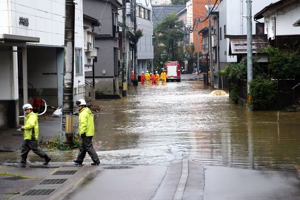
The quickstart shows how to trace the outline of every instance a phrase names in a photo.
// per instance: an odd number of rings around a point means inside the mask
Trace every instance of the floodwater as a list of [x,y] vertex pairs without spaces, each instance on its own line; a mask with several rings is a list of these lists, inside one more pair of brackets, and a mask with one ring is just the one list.
[[[126,98],[114,100],[99,100],[94,103],[104,108],[95,118],[96,135],[94,139],[94,146],[103,164],[165,164],[177,159],[188,158],[209,166],[220,166],[253,169],[267,169],[294,170],[295,165],[300,165],[300,112],[283,112],[271,111],[249,112],[245,106],[230,104],[228,95],[222,96],[214,96],[210,95],[211,90],[204,88],[203,83],[199,81],[184,81],[179,83],[172,82],[165,85],[140,85],[130,90]],[[77,154],[77,150],[72,151],[66,151],[48,152],[54,162],[73,161]],[[19,153],[1,153],[1,160],[19,160]],[[32,154],[28,157],[32,161],[41,161],[38,157]],[[86,161],[91,162],[90,158],[87,154]]]
[[206,165],[234,167],[254,169],[281,169],[285,170],[294,169],[294,166],[300,163],[300,113],[294,112],[279,112],[275,111],[259,112],[249,112],[245,106],[230,104],[228,95],[222,96],[210,96],[211,90],[203,88],[203,82],[195,81],[187,81],[178,83],[168,83],[164,85],[151,85],[139,86],[130,90],[127,98],[119,100],[102,100],[95,103],[103,107],[103,111],[96,118],[96,125],[95,147],[103,164],[151,164],[166,163],[175,159],[188,158],[202,163]]

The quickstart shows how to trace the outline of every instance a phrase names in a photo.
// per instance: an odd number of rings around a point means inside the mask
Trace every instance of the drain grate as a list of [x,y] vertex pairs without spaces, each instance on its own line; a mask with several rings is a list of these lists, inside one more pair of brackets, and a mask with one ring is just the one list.
[[78,171],[76,170],[60,170],[62,171],[57,171],[52,175],[72,175],[76,173]]
[[33,189],[31,190],[30,190],[23,194],[22,196],[29,196],[44,195],[48,195],[54,191],[56,189]]
[[68,179],[46,179],[44,180],[39,184],[62,184]]

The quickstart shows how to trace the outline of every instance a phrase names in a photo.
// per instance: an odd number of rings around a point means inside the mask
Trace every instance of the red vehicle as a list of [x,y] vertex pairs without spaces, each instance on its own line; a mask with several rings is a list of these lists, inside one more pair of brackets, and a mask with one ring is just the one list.
[[182,81],[181,80],[181,76],[180,65],[178,61],[168,61],[166,65],[167,73],[167,81],[174,80],[178,82]]

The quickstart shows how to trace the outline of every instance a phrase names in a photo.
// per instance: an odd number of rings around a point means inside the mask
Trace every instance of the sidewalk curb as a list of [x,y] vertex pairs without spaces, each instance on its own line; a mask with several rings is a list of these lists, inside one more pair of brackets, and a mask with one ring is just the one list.
[[73,176],[67,181],[73,183],[71,184],[64,184],[61,188],[57,189],[54,193],[47,198],[47,199],[52,200],[63,200],[67,199],[84,183],[89,180],[93,179],[97,174],[101,172],[101,168],[97,167],[87,166],[82,166],[84,167],[79,167],[77,168],[81,168],[76,175]]
[[[102,167],[90,166],[84,166],[80,167],[74,166],[62,166],[52,171],[49,175],[45,177],[36,185],[16,196],[13,199],[17,200],[22,199],[29,199],[33,198],[37,200],[60,200],[69,199],[67,198],[78,189],[81,185],[89,180],[93,179],[96,175],[102,171]],[[25,194],[34,190],[44,190],[46,189],[54,190],[49,193],[51,194],[43,195],[38,195],[32,196]],[[54,184],[52,183],[46,184],[41,183],[46,180],[46,181],[53,180],[66,179],[65,183],[59,184]],[[67,171],[77,171],[73,174],[65,174],[59,175],[54,173],[61,172],[65,172]],[[35,194],[30,194],[33,195]]]

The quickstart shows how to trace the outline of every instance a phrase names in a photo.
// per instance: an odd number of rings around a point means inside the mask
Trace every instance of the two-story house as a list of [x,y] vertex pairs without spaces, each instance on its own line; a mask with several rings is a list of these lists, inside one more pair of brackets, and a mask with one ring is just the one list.
[[[64,56],[65,11],[65,1],[60,1],[44,0],[42,4],[38,0],[32,1],[24,1],[17,0],[13,1],[1,1],[0,8],[0,67],[1,71],[0,76],[0,128],[15,127],[18,123],[19,110],[23,103],[31,102],[31,98],[37,97],[45,99],[49,105],[58,106],[62,106],[63,92]],[[75,23],[75,44],[76,52],[74,70],[76,72],[74,76],[74,90],[75,98],[83,98],[85,94],[84,89],[85,86],[83,64],[84,66],[83,55],[84,44],[83,41],[83,27],[82,0],[76,0]]]
[[265,7],[257,13],[255,14],[254,19],[259,20],[264,19],[264,23],[265,33],[269,42],[274,46],[285,49],[286,48],[295,50],[300,49],[300,8],[300,1],[296,0],[280,0]]
[[92,82],[93,76],[95,80],[95,87],[96,93],[108,95],[120,96],[119,79],[120,69],[119,56],[120,58],[119,39],[118,13],[121,8],[122,4],[122,0],[113,0],[109,1],[105,0],[83,0],[83,9],[85,14],[97,20],[102,24],[94,29],[95,37],[95,46],[94,46],[97,50],[97,61],[94,62],[94,77],[92,71],[86,73],[86,77],[87,81]]

